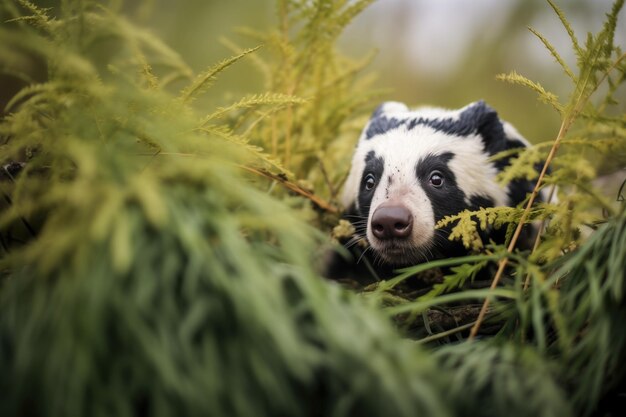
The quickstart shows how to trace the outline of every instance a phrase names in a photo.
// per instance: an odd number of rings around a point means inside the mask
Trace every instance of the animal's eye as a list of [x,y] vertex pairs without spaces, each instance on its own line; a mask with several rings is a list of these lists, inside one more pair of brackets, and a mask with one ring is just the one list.
[[444,182],[444,178],[442,174],[438,171],[433,171],[430,176],[429,181],[432,186],[436,188],[439,188],[443,186]]
[[364,188],[368,191],[372,190],[376,184],[376,179],[374,175],[370,173],[365,178],[364,184]]

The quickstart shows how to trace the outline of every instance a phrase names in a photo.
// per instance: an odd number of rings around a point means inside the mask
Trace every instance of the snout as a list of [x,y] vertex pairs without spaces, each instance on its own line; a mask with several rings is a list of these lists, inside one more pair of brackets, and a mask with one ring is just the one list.
[[411,236],[413,225],[413,217],[410,211],[402,205],[394,204],[387,205],[383,204],[374,211],[371,221],[371,230],[373,235],[378,239],[382,240],[401,239],[405,239]]

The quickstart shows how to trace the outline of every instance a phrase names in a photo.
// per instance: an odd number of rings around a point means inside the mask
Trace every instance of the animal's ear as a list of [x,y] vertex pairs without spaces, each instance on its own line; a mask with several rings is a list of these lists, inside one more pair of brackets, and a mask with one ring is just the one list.
[[506,149],[506,133],[505,135],[503,124],[495,110],[489,106],[482,100],[480,100],[465,107],[459,116],[462,123],[473,127],[473,130],[482,137],[486,152],[492,155]]

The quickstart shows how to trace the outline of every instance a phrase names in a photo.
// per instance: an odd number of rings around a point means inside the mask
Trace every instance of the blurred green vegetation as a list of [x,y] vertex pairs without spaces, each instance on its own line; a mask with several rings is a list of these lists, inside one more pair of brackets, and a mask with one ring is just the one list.
[[[618,1],[601,31],[568,47],[578,54],[566,76],[559,65],[535,78],[533,59],[517,41],[532,37],[523,26],[545,15],[562,29],[557,11],[542,3],[512,2],[509,17],[497,19],[504,31],[486,39],[477,34],[450,72],[417,71],[399,30],[370,66],[371,39],[358,28],[362,17],[367,31],[382,14],[360,14],[369,1],[184,2],[148,1],[141,3],[66,1],[33,5],[25,0],[1,3],[0,54],[3,58],[1,140],[2,161],[0,227],[0,415],[338,415],[501,415],[526,416],[611,415],[624,392],[626,339],[620,330],[626,313],[624,282],[626,235],[626,206],[597,192],[591,183],[607,166],[622,167],[625,160],[623,94],[626,66],[615,19],[624,1]],[[562,148],[544,182],[562,187],[561,203],[540,205],[529,218],[552,220],[535,253],[510,253],[498,246],[490,254],[440,262],[475,262],[455,269],[456,279],[493,260],[509,261],[511,275],[496,291],[470,290],[417,299],[391,291],[403,276],[378,284],[357,295],[318,277],[312,262],[339,210],[335,198],[359,132],[377,101],[391,99],[456,107],[483,97],[539,145],[518,156],[505,178],[524,176],[560,144]],[[447,307],[478,299],[494,303],[487,317],[498,328],[495,336],[464,342],[462,326]],[[494,79],[496,74],[515,70],[539,80],[551,91],[564,92],[560,102],[539,89],[540,96]],[[481,223],[512,222],[527,214],[522,207],[479,212]],[[462,236],[480,227],[470,212],[456,218]],[[433,311],[451,315],[448,329],[430,320]],[[422,345],[406,340],[392,327],[395,322]],[[303,213],[316,225],[327,222],[321,232],[302,221]],[[536,88],[529,79],[510,75],[512,81]]]

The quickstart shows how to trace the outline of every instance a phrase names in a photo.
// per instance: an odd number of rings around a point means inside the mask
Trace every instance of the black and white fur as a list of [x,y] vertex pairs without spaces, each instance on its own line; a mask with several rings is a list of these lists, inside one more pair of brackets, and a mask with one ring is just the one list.
[[[448,240],[449,228],[435,229],[437,222],[446,216],[455,214],[465,209],[476,210],[481,207],[514,206],[523,201],[535,185],[529,181],[519,180],[502,187],[496,181],[497,174],[510,162],[505,158],[494,162],[489,158],[503,150],[528,146],[528,142],[508,123],[500,120],[496,112],[481,100],[458,110],[426,107],[410,110],[400,102],[386,102],[377,108],[362,133],[353,156],[351,169],[344,187],[342,202],[347,209],[346,216],[355,226],[356,234],[351,243],[365,238],[367,245],[366,254],[374,264],[391,269],[441,258],[461,255],[467,252],[460,243]],[[501,232],[494,232],[486,238],[502,241]]]

